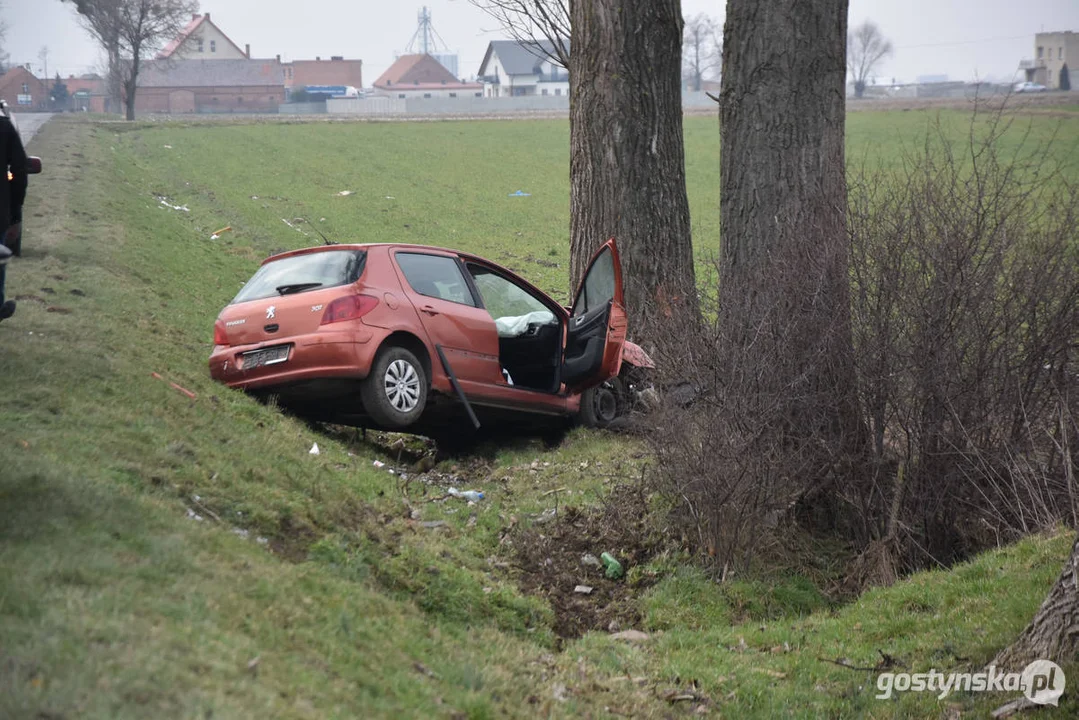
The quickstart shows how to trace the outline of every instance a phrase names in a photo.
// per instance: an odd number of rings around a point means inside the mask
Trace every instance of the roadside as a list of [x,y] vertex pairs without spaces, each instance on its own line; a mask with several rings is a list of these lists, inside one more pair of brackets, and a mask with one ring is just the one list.
[[24,144],[28,146],[38,132],[48,121],[54,117],[55,113],[25,113],[17,115],[17,119],[20,135]]
[[[978,665],[1022,627],[1055,578],[1070,542],[1064,534],[1030,539],[946,572],[923,573],[839,607],[804,577],[786,573],[716,585],[665,535],[662,509],[643,487],[634,503],[617,499],[650,461],[631,440],[576,430],[555,450],[527,440],[486,447],[470,457],[431,465],[421,447],[382,434],[311,428],[209,381],[204,362],[219,301],[282,236],[247,221],[224,243],[209,239],[219,217],[280,219],[239,180],[250,174],[251,149],[267,147],[257,128],[119,126],[63,116],[41,129],[34,150],[55,160],[31,189],[28,211],[38,229],[8,278],[21,310],[0,328],[0,353],[5,379],[0,415],[0,716],[130,717],[529,716],[773,717],[777,714],[900,717],[983,711],[994,700],[963,695],[946,701],[909,694],[885,704],[872,698],[873,674],[838,665],[873,666],[880,650],[913,667]],[[312,183],[294,185],[287,207],[340,203],[341,176],[361,183],[352,156],[338,168],[313,159],[308,128],[284,128],[273,162]],[[377,212],[404,233],[416,219],[396,188]],[[624,564],[625,579],[610,578],[582,556],[609,552]],[[488,494],[474,506],[445,495],[450,484]],[[422,212],[440,201],[433,181],[416,190]],[[372,142],[349,143],[332,134],[321,139],[333,147],[359,147],[370,159]],[[519,251],[531,239],[481,228]],[[194,174],[179,163],[208,168],[203,155],[217,159],[213,174]],[[485,132],[518,133],[518,127],[484,126]],[[1069,717],[1077,710],[1070,700],[1055,715]]]

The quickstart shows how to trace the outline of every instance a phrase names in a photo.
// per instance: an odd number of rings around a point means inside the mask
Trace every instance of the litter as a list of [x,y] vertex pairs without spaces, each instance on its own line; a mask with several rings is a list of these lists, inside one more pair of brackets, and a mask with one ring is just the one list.
[[647,641],[650,637],[648,634],[640,631],[631,629],[611,634],[610,637],[615,640],[621,640],[633,642]]
[[227,226],[214,232],[211,236],[211,240],[215,240],[219,238],[223,234],[232,230],[231,226]]
[[602,566],[601,561],[594,555],[590,553],[587,553],[582,556],[580,560],[583,565],[587,565],[597,567],[597,568]]
[[309,454],[314,455],[319,455],[320,453],[319,447],[318,447],[317,443],[314,443],[309,451]]
[[173,149],[173,146],[169,145],[170,144],[165,144],[163,147],[166,149]]
[[374,461],[373,462],[373,466],[377,468],[381,468],[385,466],[385,463],[381,461],[377,460],[376,460]]
[[605,573],[607,578],[617,580],[623,576],[624,572],[623,568],[620,562],[607,552],[603,552],[600,557],[606,569]]
[[395,200],[395,197],[393,196],[385,196],[385,199],[390,200]]
[[508,194],[508,197],[530,197],[532,193],[527,193],[520,190],[516,191],[516,192]]
[[583,594],[587,595],[592,593],[594,587],[583,585],[577,585],[574,589],[574,593]]
[[467,490],[469,491],[461,491],[452,487],[448,489],[447,493],[452,496],[464,499],[470,502],[477,502],[485,498],[483,491]]
[[173,210],[177,210],[185,212],[190,212],[189,209],[186,205],[182,206],[176,205],[171,204],[166,198],[160,198],[160,203],[161,205]]
[[310,235],[301,229],[297,227],[286,219],[282,217],[281,221],[289,227],[306,236]]
[[355,191],[347,190],[343,190],[339,192],[338,191],[337,195],[342,197],[351,195]]

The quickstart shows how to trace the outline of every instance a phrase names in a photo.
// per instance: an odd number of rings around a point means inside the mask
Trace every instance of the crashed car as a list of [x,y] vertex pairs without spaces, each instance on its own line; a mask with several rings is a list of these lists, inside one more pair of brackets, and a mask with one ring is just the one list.
[[601,425],[617,416],[620,393],[610,389],[620,383],[624,352],[635,358],[635,365],[651,364],[642,350],[626,343],[627,324],[618,249],[612,238],[593,257],[569,309],[511,271],[481,257],[444,248],[401,244],[330,244],[270,256],[219,315],[214,325],[214,346],[208,362],[211,377],[231,387],[273,397],[280,406],[309,419],[431,434],[456,428],[577,416],[585,399],[584,421]]

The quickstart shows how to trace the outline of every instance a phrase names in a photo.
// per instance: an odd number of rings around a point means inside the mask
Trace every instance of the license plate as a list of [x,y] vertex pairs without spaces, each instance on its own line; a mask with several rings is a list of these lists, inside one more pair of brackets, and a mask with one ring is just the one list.
[[243,369],[247,370],[259,367],[281,363],[287,361],[289,352],[289,345],[282,345],[257,350],[244,353],[241,355]]

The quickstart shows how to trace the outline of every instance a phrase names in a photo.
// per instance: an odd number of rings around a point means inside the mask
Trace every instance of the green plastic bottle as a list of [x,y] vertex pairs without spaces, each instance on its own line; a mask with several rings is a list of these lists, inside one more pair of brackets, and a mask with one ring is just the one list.
[[621,563],[608,552],[603,552],[600,558],[605,568],[605,573],[607,578],[616,580],[621,578],[624,573]]

